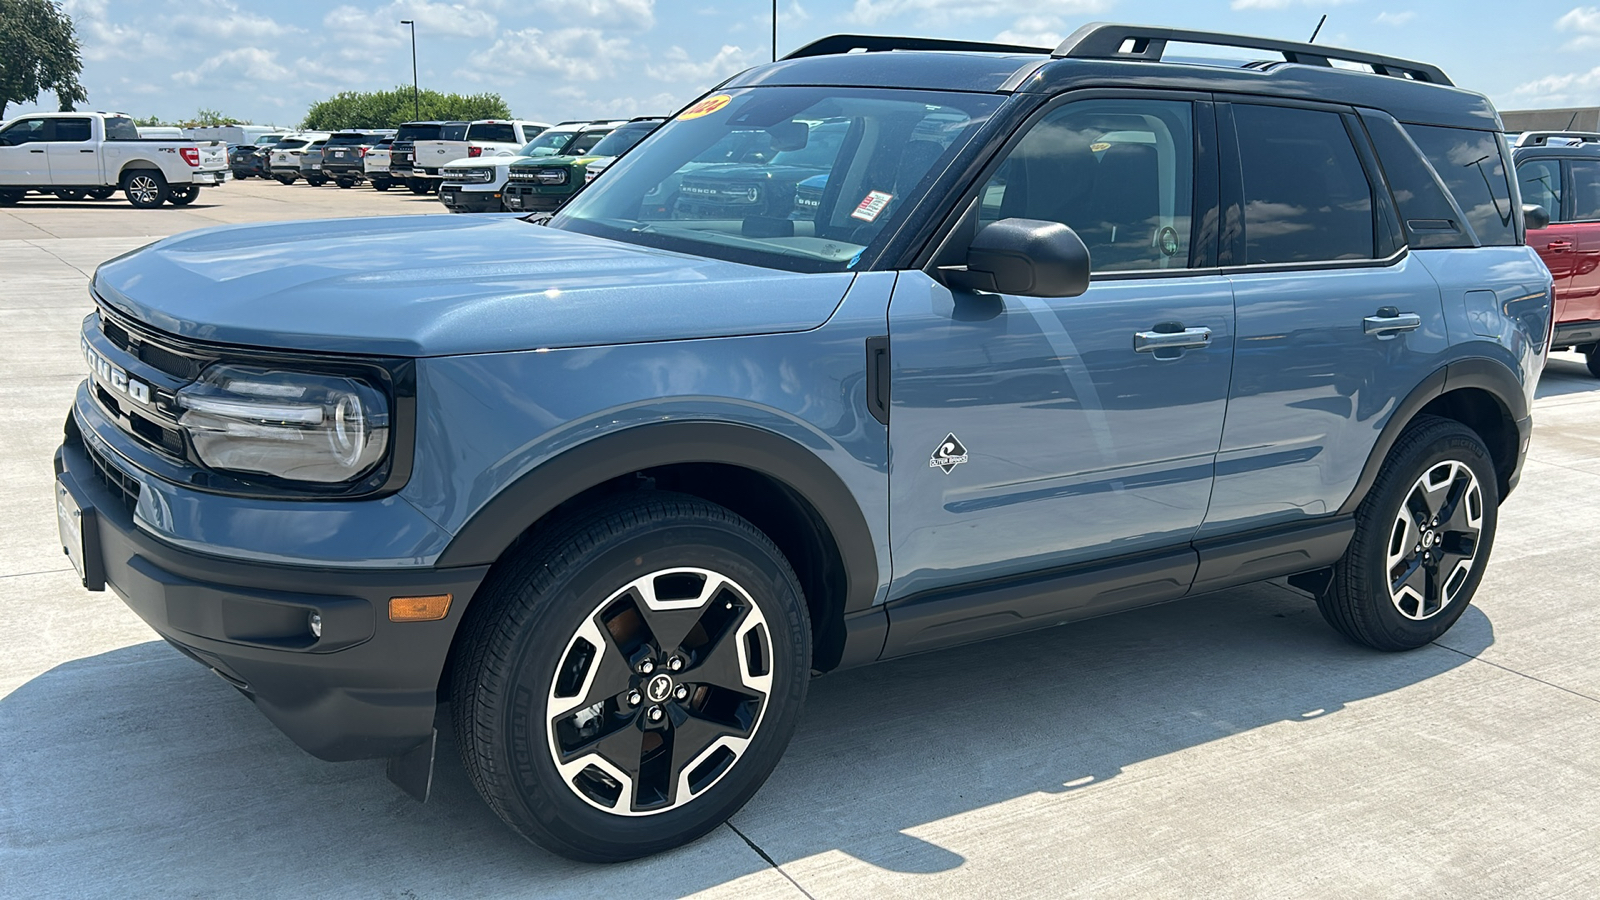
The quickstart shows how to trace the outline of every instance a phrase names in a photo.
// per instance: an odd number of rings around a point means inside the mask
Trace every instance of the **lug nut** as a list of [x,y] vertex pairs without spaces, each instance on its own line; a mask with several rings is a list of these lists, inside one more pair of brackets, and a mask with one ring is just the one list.
[[637,707],[641,702],[642,698],[640,693],[636,690],[630,690],[627,696],[627,701],[630,707]]
[[653,660],[647,658],[638,664],[638,671],[642,674],[646,674],[647,675],[654,671],[655,667]]
[[659,706],[652,706],[646,714],[651,722],[660,722],[664,714],[662,710]]
[[690,694],[687,686],[679,684],[676,688],[674,692],[675,699],[681,702],[686,700]]
[[683,669],[684,665],[684,662],[680,657],[674,656],[668,660],[668,667],[673,671],[679,671]]

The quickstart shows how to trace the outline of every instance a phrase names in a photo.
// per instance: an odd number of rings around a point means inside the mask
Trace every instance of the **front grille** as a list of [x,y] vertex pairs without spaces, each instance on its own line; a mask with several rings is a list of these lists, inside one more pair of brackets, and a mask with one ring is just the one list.
[[108,461],[104,456],[87,441],[83,441],[83,448],[87,457],[93,465],[97,479],[107,486],[120,500],[131,515],[137,506],[141,488],[140,483],[122,472]]
[[102,332],[111,343],[128,354],[173,377],[189,381],[198,377],[204,364],[201,360],[178,354],[145,339],[142,335],[136,338],[130,328],[118,322],[101,306]]

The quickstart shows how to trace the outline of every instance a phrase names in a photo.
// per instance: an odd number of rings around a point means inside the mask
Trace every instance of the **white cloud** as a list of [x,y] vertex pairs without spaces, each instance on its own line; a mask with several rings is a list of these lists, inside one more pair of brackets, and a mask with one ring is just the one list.
[[1539,107],[1553,107],[1593,105],[1600,96],[1600,66],[1587,71],[1547,76],[1523,84],[1514,89],[1513,95],[1530,97]]
[[427,0],[397,0],[372,15],[372,28],[389,28],[387,20],[397,23],[401,19],[413,20],[420,35],[424,34],[459,37],[487,37],[494,34],[498,26],[498,19],[491,13],[460,3],[434,3]]
[[[887,18],[905,15],[915,16],[919,22],[941,23],[956,19],[1001,16],[1016,12],[1016,3],[999,0],[857,0],[845,18],[862,24],[873,25]],[[1061,16],[1101,12],[1111,4],[1112,0],[1057,0],[1050,5],[1052,15]]]
[[588,79],[613,73],[616,62],[626,57],[630,43],[627,38],[607,38],[600,30],[591,28],[566,28],[547,33],[537,27],[502,32],[488,50],[475,56],[473,67],[456,70],[456,75],[475,81],[492,81],[500,74],[547,74],[570,80]]
[[246,12],[241,12],[236,4],[230,0],[201,0],[201,2],[187,4],[184,12],[178,20],[179,25],[189,31],[211,38],[229,41],[237,39],[258,40],[265,38],[278,37],[301,31],[295,27],[283,25],[271,18]]
[[693,60],[683,48],[676,46],[670,48],[662,54],[663,62],[646,65],[645,72],[652,78],[670,82],[692,83],[701,87],[709,86],[743,70],[753,64],[752,54],[734,45],[723,45],[713,57],[699,61]]
[[994,40],[998,42],[1045,48],[1054,48],[1060,44],[1066,31],[1066,26],[1062,17],[1051,15],[1027,15],[1016,19],[1010,27],[996,35]]
[[1380,12],[1374,21],[1379,24],[1384,24],[1399,27],[1408,24],[1416,17],[1416,13],[1410,10],[1399,12]]
[[1294,5],[1325,7],[1342,5],[1356,0],[1231,0],[1230,8],[1234,10],[1273,10],[1284,9]]
[[1558,31],[1575,34],[1572,40],[1563,45],[1562,50],[1582,50],[1600,47],[1600,7],[1575,7],[1557,20],[1555,26]]
[[174,73],[172,79],[182,84],[196,86],[205,81],[207,76],[220,70],[227,69],[227,80],[234,81],[241,75],[253,83],[264,82],[287,82],[293,77],[293,71],[277,62],[277,52],[255,47],[242,47],[215,55],[195,67]]

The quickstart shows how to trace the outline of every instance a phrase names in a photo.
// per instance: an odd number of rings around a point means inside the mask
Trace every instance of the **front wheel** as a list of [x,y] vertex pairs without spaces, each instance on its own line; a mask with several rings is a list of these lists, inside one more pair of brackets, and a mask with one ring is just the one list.
[[408,179],[406,183],[409,190],[416,195],[427,195],[430,191],[430,185],[428,181],[424,179]]
[[123,188],[128,201],[136,208],[147,209],[160,207],[169,198],[170,188],[162,173],[156,170],[135,170],[124,175]]
[[371,182],[372,187],[376,190],[382,192],[389,190],[391,186],[392,182],[386,179],[378,179],[374,178]]
[[110,198],[115,192],[115,187],[102,187],[89,190],[87,194],[90,199],[98,201],[102,201]]
[[286,175],[273,176],[281,184],[286,185],[292,185],[298,180],[298,176]]
[[317,187],[324,186],[328,180],[325,176],[307,176],[306,179],[307,183],[312,186]]
[[356,183],[354,179],[340,178],[335,181],[338,188],[343,189],[350,189],[354,187]]
[[173,206],[184,206],[188,205],[198,198],[200,189],[197,185],[186,185],[172,188],[168,200]]
[[87,196],[85,191],[81,189],[58,189],[53,192],[59,199],[69,201],[78,201],[82,200]]
[[472,604],[453,666],[452,709],[465,767],[484,799],[517,833],[555,852],[585,861],[619,861],[669,849],[705,835],[743,806],[767,778],[790,740],[806,693],[810,663],[810,631],[803,595],[788,561],[765,534],[725,508],[683,495],[660,494],[613,501],[525,543],[499,564]]
[[1356,642],[1387,651],[1414,649],[1439,638],[1463,614],[1481,580],[1492,547],[1497,521],[1498,485],[1489,452],[1476,432],[1453,420],[1429,416],[1419,418],[1403,432],[1358,511],[1354,535],[1343,559],[1335,566],[1333,583],[1317,601],[1324,618],[1337,630]]

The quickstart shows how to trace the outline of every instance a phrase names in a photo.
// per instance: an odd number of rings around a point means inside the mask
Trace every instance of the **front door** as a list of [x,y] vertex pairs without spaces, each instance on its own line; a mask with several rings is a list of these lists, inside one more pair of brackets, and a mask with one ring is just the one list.
[[49,119],[40,117],[17,120],[0,132],[0,184],[11,185],[49,185],[50,180],[45,141]]
[[[901,273],[888,311],[891,352],[890,472],[892,561],[890,655],[918,648],[910,606],[950,589],[1174,548],[1184,560],[1209,500],[1233,353],[1233,316],[1231,288],[1215,269],[1198,269],[1214,256],[1214,233],[1195,226],[1214,205],[1214,173],[1196,191],[1196,158],[1214,168],[1209,142],[1196,143],[1196,131],[1213,128],[1209,102],[1149,98],[1079,100],[1042,114],[1005,156],[981,189],[979,226],[1003,218],[1043,219],[1068,224],[1090,249],[1094,278],[1086,294],[1066,299],[952,291],[922,272]],[[1058,610],[1031,607],[995,610],[969,632],[975,637],[1042,624]],[[1187,589],[1192,565],[1166,589],[1173,597]],[[1064,609],[1083,600],[1062,597]]]
[[1523,203],[1541,206],[1547,213],[1551,224],[1545,229],[1528,229],[1525,243],[1536,251],[1549,269],[1553,279],[1556,322],[1562,321],[1571,290],[1577,241],[1573,226],[1565,220],[1563,202],[1564,186],[1561,162],[1556,158],[1525,159],[1516,166]]
[[52,184],[85,186],[101,184],[101,169],[96,145],[92,140],[92,120],[87,117],[56,118],[51,121],[52,131],[46,144]]

